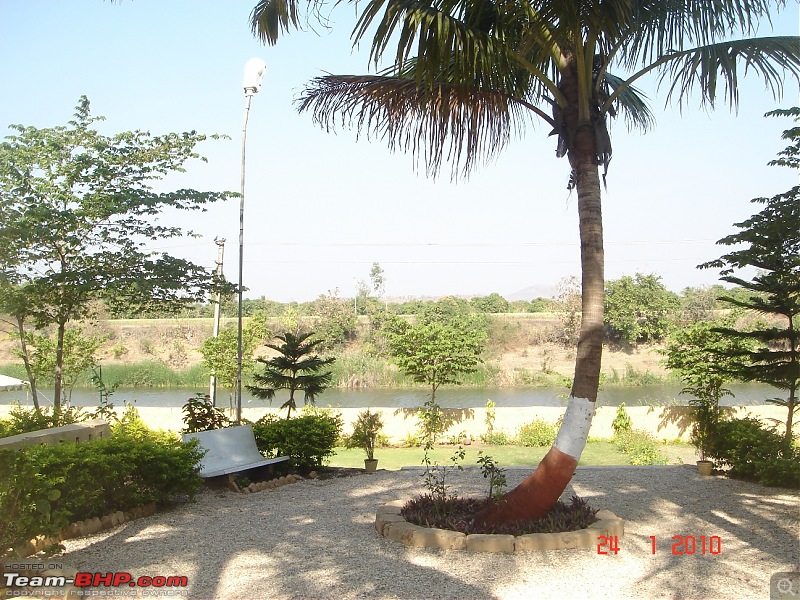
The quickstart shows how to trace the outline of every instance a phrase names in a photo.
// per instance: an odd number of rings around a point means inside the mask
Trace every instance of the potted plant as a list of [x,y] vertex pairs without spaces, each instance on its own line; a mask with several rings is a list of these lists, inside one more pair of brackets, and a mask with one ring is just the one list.
[[368,409],[358,414],[357,420],[354,424],[353,433],[347,440],[346,446],[349,448],[361,448],[366,452],[365,467],[366,472],[376,472],[378,460],[374,458],[374,452],[376,445],[378,436],[383,426],[380,413],[373,413]]
[[711,439],[714,429],[716,421],[716,412],[713,407],[708,403],[697,403],[695,410],[695,421],[691,435],[691,442],[696,447],[700,454],[700,460],[697,461],[698,473],[705,476],[711,475],[712,471],[713,463],[705,457],[710,449]]

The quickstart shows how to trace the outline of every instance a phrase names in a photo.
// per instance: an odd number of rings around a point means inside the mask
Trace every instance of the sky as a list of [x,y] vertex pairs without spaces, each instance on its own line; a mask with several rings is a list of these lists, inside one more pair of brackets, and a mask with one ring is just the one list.
[[[331,11],[329,26],[292,32],[273,46],[264,46],[250,34],[249,15],[257,0],[101,0],[0,1],[0,138],[11,123],[48,127],[67,123],[81,95],[89,97],[93,114],[107,117],[98,127],[105,135],[138,128],[157,134],[179,131],[226,134],[230,140],[204,142],[197,150],[209,159],[188,164],[186,172],[164,180],[163,189],[240,190],[243,101],[242,77],[245,61],[260,56],[268,65],[261,91],[253,97],[247,133],[244,270],[245,297],[304,302],[330,291],[351,298],[376,261],[384,270],[387,297],[503,294],[550,295],[561,278],[580,275],[576,193],[567,191],[568,161],[555,157],[555,140],[542,122],[530,126],[491,163],[479,168],[467,181],[451,182],[447,168],[435,181],[416,171],[411,155],[390,152],[384,142],[357,138],[355,131],[325,132],[306,114],[298,114],[294,102],[309,79],[325,74],[362,74],[369,71],[368,46],[353,49],[350,37],[356,12],[345,4]],[[750,75],[741,82],[739,112],[731,112],[722,98],[714,111],[700,109],[697,96],[681,108],[665,104],[668,89],[647,78],[639,86],[650,98],[657,126],[645,134],[628,132],[622,119],[612,125],[613,154],[603,200],[607,280],[637,273],[658,274],[672,291],[717,283],[717,272],[695,268],[727,251],[714,242],[736,231],[733,225],[758,211],[751,198],[776,195],[797,184],[797,173],[765,164],[787,145],[779,136],[791,121],[763,116],[770,109],[800,105],[796,80],[787,80],[782,101],[776,101],[758,78]],[[215,204],[206,213],[165,213],[162,223],[185,226],[202,235],[152,247],[213,268],[218,253],[214,238],[226,238],[224,268],[228,280],[238,279],[239,200]],[[759,35],[798,35],[798,2],[789,0],[787,8],[759,30]]]

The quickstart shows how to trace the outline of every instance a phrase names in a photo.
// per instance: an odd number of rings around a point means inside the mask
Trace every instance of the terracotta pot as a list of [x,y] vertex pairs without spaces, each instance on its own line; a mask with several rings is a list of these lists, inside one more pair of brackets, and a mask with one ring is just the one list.
[[712,474],[713,462],[706,460],[697,461],[698,474],[705,476],[709,476]]
[[375,472],[377,468],[378,460],[376,459],[365,459],[364,464],[365,462],[365,471],[368,473],[373,473]]

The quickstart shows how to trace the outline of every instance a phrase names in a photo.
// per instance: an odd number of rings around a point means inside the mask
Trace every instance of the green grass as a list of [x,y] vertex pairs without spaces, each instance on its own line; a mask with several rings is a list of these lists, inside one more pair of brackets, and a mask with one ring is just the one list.
[[[475,466],[479,450],[492,456],[502,468],[515,466],[530,467],[536,466],[550,448],[548,447],[530,448],[510,445],[502,446],[482,446],[471,445],[464,447],[466,454],[462,466]],[[590,441],[582,454],[579,464],[583,466],[597,466],[628,465],[627,456],[616,448],[610,441]],[[377,448],[374,457],[379,460],[379,467],[388,470],[397,470],[404,466],[421,466],[425,448]],[[669,458],[669,464],[696,461],[695,449],[689,444],[659,444],[659,451]],[[330,466],[363,468],[365,454],[362,450],[336,447],[336,453],[330,460]],[[451,464],[450,458],[458,447],[452,446],[437,446],[431,453],[431,460],[443,465]]]

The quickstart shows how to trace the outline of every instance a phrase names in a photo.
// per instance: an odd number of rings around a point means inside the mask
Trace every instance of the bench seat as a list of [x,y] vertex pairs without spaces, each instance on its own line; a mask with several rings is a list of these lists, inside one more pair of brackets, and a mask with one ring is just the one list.
[[207,431],[187,434],[183,434],[182,438],[184,442],[194,439],[198,439],[201,447],[207,451],[201,462],[200,476],[204,478],[217,477],[288,461],[290,457],[284,456],[273,458],[265,458],[258,450],[251,425],[242,425]]

